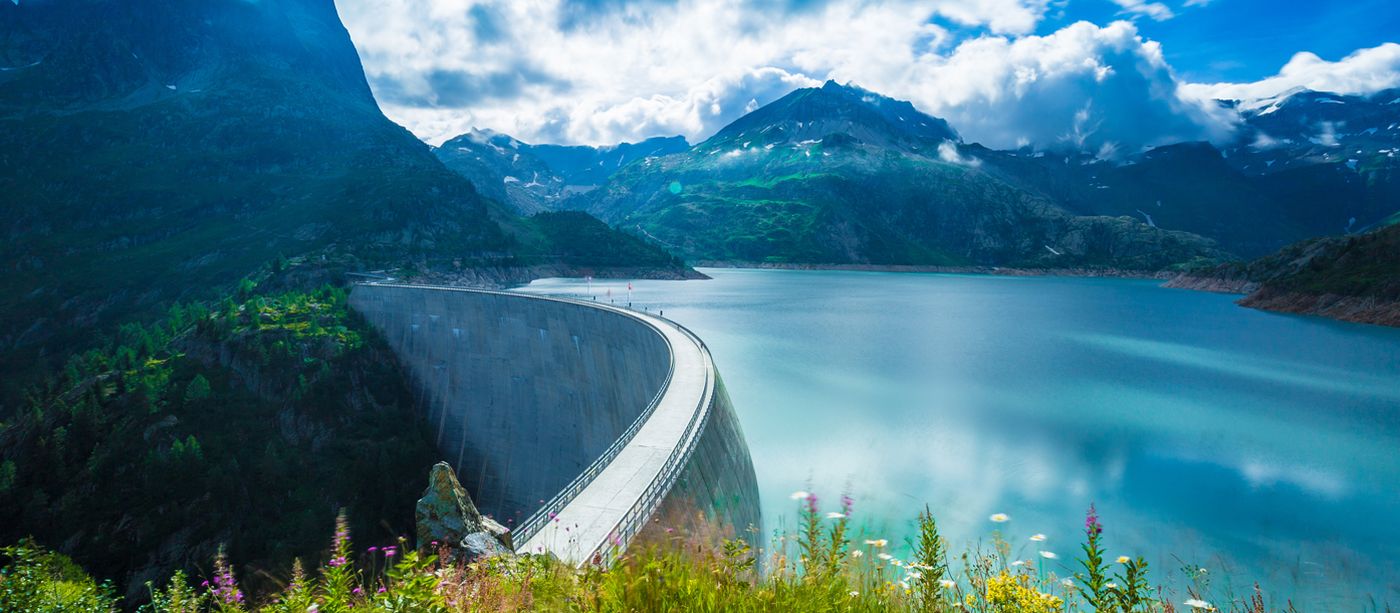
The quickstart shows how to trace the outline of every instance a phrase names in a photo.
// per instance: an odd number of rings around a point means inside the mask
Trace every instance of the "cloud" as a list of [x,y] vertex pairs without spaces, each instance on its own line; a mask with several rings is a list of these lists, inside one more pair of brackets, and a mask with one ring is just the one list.
[[1145,0],[1110,0],[1121,8],[1120,13],[1128,15],[1132,17],[1145,16],[1157,21],[1164,21],[1174,18],[1175,14],[1169,7],[1159,2],[1149,2]]
[[1182,95],[1178,81],[1165,60],[1157,43],[1144,40],[1131,22],[1119,21],[1102,28],[1087,22],[1075,23],[1049,35],[1015,38],[987,36],[963,42],[946,55],[927,54],[912,67],[908,88],[891,84],[893,95],[907,97],[923,110],[947,118],[967,140],[999,149],[1031,144],[1041,147],[1067,146],[1094,151],[1131,153],[1143,147],[1186,140],[1221,139],[1231,133],[1233,117],[1211,104]]
[[708,135],[743,111],[751,100],[763,105],[793,89],[842,73],[870,83],[890,83],[921,53],[946,45],[950,26],[1007,36],[1030,33],[1042,19],[1048,0],[646,0],[637,3],[614,0],[338,0],[337,5],[360,54],[373,90],[386,113],[429,142],[440,142],[473,126],[495,128],[528,140],[599,144],[660,134],[683,134],[693,139]]
[[940,159],[947,163],[964,166],[977,167],[981,165],[981,160],[974,157],[964,156],[960,153],[956,145],[952,142],[948,141],[943,141],[939,146],[937,151]]
[[1339,61],[1329,62],[1310,52],[1296,53],[1277,75],[1254,82],[1240,83],[1192,84],[1185,88],[1191,96],[1202,99],[1257,100],[1268,98],[1299,88],[1342,94],[1365,95],[1400,86],[1400,44],[1386,43],[1375,47],[1357,50]]
[[[1059,0],[441,0],[338,0],[337,5],[361,56],[374,92],[386,114],[432,144],[477,127],[494,129],[531,142],[605,144],[680,133],[696,143],[744,113],[799,88],[834,79],[912,102],[922,111],[948,119],[966,141],[994,147],[1074,147],[1117,156],[1172,141],[1228,139],[1239,120],[1234,111],[1220,107],[1212,99],[1264,97],[1298,86],[1357,94],[1400,85],[1400,45],[1390,44],[1357,52],[1335,63],[1299,53],[1274,77],[1253,83],[1190,84],[1179,81],[1157,42],[1145,39],[1130,19],[1101,26],[1082,21],[1045,34],[1035,34],[1048,9],[1064,7]],[[1165,4],[1148,0],[1114,0],[1126,14],[1164,20],[1172,14]]]

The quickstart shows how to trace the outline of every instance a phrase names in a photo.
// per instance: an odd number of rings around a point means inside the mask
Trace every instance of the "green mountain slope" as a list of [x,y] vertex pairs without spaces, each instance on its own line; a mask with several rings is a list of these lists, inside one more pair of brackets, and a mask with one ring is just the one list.
[[[150,317],[174,299],[211,296],[280,256],[311,255],[327,272],[411,265],[418,270],[560,264],[549,257],[560,251],[531,222],[480,196],[468,181],[444,167],[425,145],[381,114],[368,88],[355,51],[331,0],[177,2],[173,0],[76,0],[72,2],[0,3],[0,190],[4,212],[0,255],[9,266],[0,277],[0,366],[7,375],[2,405],[14,405],[14,385],[120,322]],[[639,250],[631,237],[606,232],[602,238],[639,257],[638,266],[673,267],[674,259],[659,249]]]
[[145,581],[163,581],[176,569],[197,572],[223,544],[234,562],[262,571],[249,579],[262,588],[279,585],[293,556],[320,559],[324,528],[341,507],[349,507],[358,538],[383,543],[412,531],[412,506],[428,466],[438,459],[430,437],[418,421],[414,399],[392,352],[370,327],[349,311],[343,291],[240,293],[212,311],[197,305],[177,307],[154,326],[125,325],[108,345],[86,353],[50,379],[13,419],[0,421],[0,540],[10,542],[29,535],[72,556],[119,586],[134,606],[146,598]]
[[1400,213],[1377,229],[1361,234],[1313,239],[1291,245],[1273,254],[1248,262],[1238,262],[1188,271],[1168,284],[1177,287],[1248,293],[1239,304],[1266,310],[1322,316],[1356,322],[1400,326]]

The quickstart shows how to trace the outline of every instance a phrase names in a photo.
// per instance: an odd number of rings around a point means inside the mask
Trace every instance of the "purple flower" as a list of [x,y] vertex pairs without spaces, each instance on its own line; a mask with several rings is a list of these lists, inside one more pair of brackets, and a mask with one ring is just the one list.
[[1101,534],[1103,529],[1096,512],[1095,506],[1092,503],[1086,515],[1085,525],[1086,533],[1091,537],[1096,537]]

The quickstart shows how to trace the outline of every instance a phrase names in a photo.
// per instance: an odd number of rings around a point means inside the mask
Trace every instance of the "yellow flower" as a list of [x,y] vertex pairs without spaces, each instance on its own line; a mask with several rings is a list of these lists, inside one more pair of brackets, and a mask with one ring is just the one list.
[[1031,586],[1029,577],[1024,575],[1014,576],[1003,571],[999,576],[988,579],[986,598],[993,611],[1016,611],[1022,613],[1057,613],[1063,608],[1063,599],[1049,595],[1043,594]]

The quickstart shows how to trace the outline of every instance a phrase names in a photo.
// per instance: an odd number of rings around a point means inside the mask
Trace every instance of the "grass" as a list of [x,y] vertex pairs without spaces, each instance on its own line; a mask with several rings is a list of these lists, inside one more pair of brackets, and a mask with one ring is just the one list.
[[[990,546],[969,546],[954,560],[930,510],[917,513],[918,532],[907,560],[892,555],[889,541],[856,534],[851,521],[853,501],[843,496],[835,511],[823,511],[815,495],[799,492],[797,530],[777,536],[763,559],[743,541],[721,538],[714,528],[688,534],[653,527],[627,552],[606,565],[567,566],[546,555],[501,556],[464,564],[446,564],[432,546],[416,550],[406,541],[360,549],[353,545],[345,513],[337,519],[330,547],[312,573],[298,559],[278,589],[255,596],[244,590],[239,574],[220,550],[207,577],[197,582],[179,571],[163,584],[147,583],[151,600],[139,610],[150,613],[428,612],[441,613],[540,611],[610,612],[635,611],[893,611],[1002,613],[1234,611],[1249,613],[1294,609],[1270,609],[1259,587],[1239,598],[1213,593],[1206,569],[1190,568],[1187,587],[1179,591],[1150,583],[1147,563],[1140,558],[1105,558],[1104,527],[1091,505],[1086,517],[1081,553],[1072,561],[1044,551],[1030,561],[1012,556],[1012,545],[999,530],[992,533]],[[118,611],[121,601],[63,557],[26,542],[3,550],[8,563],[0,572],[0,611]]]

